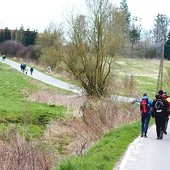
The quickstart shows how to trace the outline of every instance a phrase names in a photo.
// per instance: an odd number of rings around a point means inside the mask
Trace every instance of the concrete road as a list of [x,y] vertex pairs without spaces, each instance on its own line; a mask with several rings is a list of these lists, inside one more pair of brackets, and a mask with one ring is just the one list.
[[168,134],[166,136],[164,133],[164,136],[162,140],[157,140],[156,137],[156,129],[155,125],[154,125],[149,128],[148,133],[148,138],[143,138],[139,136],[139,137],[134,140],[134,142],[130,144],[125,154],[117,165],[115,166],[113,170],[170,170],[170,127],[169,125],[167,130]]
[[[80,95],[82,95],[84,91],[83,90],[83,89],[79,87],[65,82],[52,77],[48,75],[44,74],[40,72],[35,69],[34,68],[33,75],[31,75],[29,69],[30,71],[30,67],[27,66],[28,72],[26,75],[41,81],[48,84],[52,85],[56,87],[70,91],[76,93]],[[3,63],[8,65],[17,70],[21,72],[20,68],[20,64],[22,63],[18,63],[8,59],[2,60],[2,57],[0,57],[0,61]]]

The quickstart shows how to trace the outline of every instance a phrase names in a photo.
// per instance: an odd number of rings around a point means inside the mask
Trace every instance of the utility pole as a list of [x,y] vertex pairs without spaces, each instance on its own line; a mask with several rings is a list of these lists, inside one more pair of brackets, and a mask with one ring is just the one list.
[[169,24],[170,21],[169,18],[166,17],[166,15],[158,14],[156,21],[155,19],[156,23],[155,26],[156,26],[155,30],[156,36],[156,42],[158,45],[158,50],[161,50],[161,53],[158,53],[158,58],[160,58],[160,62],[159,69],[157,85],[156,92],[157,95],[158,90],[162,89],[163,87],[163,76],[164,60],[164,48],[166,40],[167,28]]
[[158,76],[157,87],[156,92],[157,94],[158,90],[162,89],[163,85],[163,73],[164,59],[164,44],[165,44],[163,41],[162,46],[162,50],[160,51],[162,51],[160,60],[159,71]]

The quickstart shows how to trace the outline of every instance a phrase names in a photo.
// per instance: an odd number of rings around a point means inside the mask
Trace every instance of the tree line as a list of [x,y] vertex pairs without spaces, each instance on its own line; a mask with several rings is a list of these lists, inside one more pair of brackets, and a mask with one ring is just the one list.
[[21,27],[18,31],[17,29],[15,30],[10,30],[7,26],[5,29],[1,29],[0,32],[0,43],[4,42],[8,40],[12,40],[22,44],[26,46],[32,45],[36,45],[35,44],[37,33],[37,31],[35,30],[31,31],[30,29],[24,30],[23,26],[21,26]]
[[170,33],[168,29],[170,21],[166,15],[158,14],[153,22],[154,22],[154,27],[149,31],[142,32],[142,26],[140,23],[140,18],[131,15],[126,0],[121,0],[120,7],[116,7],[107,0],[86,0],[87,10],[88,11],[86,15],[80,13],[75,15],[72,12],[67,21],[68,27],[65,33],[63,28],[52,23],[51,22],[42,34],[35,31],[25,30],[22,26],[19,30],[11,31],[7,28],[0,32],[0,49],[1,53],[24,58],[30,58],[36,60],[37,63],[42,64],[46,66],[50,65],[53,70],[60,71],[66,71],[73,75],[87,92],[90,95],[100,96],[107,95],[109,87],[115,75],[113,70],[116,68],[116,60],[121,56],[126,57],[155,58],[159,58],[161,53],[162,45],[165,47],[165,58],[170,59]]

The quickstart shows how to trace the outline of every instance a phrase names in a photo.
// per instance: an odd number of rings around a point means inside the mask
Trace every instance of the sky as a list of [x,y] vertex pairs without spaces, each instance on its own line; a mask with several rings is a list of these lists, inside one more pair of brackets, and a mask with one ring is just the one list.
[[[65,22],[69,15],[70,15],[70,11],[78,12],[82,12],[84,8],[85,4],[85,0],[28,0],[4,0],[1,1],[0,18],[0,28],[8,27],[10,29],[19,29],[23,25],[25,29],[38,30],[38,32],[43,32],[48,25],[52,22],[58,24]],[[128,7],[131,16],[135,16],[141,19],[142,28],[147,30],[152,29],[153,25],[154,19],[158,13],[164,14],[170,17],[170,12],[169,7],[170,1],[168,0],[126,0]],[[118,6],[120,5],[121,0],[109,0]]]

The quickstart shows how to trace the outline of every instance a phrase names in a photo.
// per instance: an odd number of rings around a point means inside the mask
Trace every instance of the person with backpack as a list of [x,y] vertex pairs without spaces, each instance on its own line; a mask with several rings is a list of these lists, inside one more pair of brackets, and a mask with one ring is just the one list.
[[152,103],[153,102],[147,95],[147,93],[144,93],[141,101],[140,102],[141,121],[141,137],[145,137],[146,139],[147,135],[147,132],[150,120],[151,114],[150,107],[151,109]]
[[32,76],[33,73],[33,69],[34,71],[33,67],[30,67],[30,73]]
[[164,134],[167,134],[167,128],[169,120],[170,112],[170,98],[165,91],[164,93],[163,91],[163,97],[162,95],[163,99],[166,99],[168,103],[168,113],[165,121],[165,125]]
[[154,100],[153,101],[152,109],[151,110],[153,114],[152,115],[153,118],[155,118],[156,129],[157,137],[158,141],[159,139],[163,139],[163,135],[165,128],[165,124],[166,118],[168,114],[168,104],[167,100],[163,98],[163,90],[159,90],[157,95],[156,95]]

